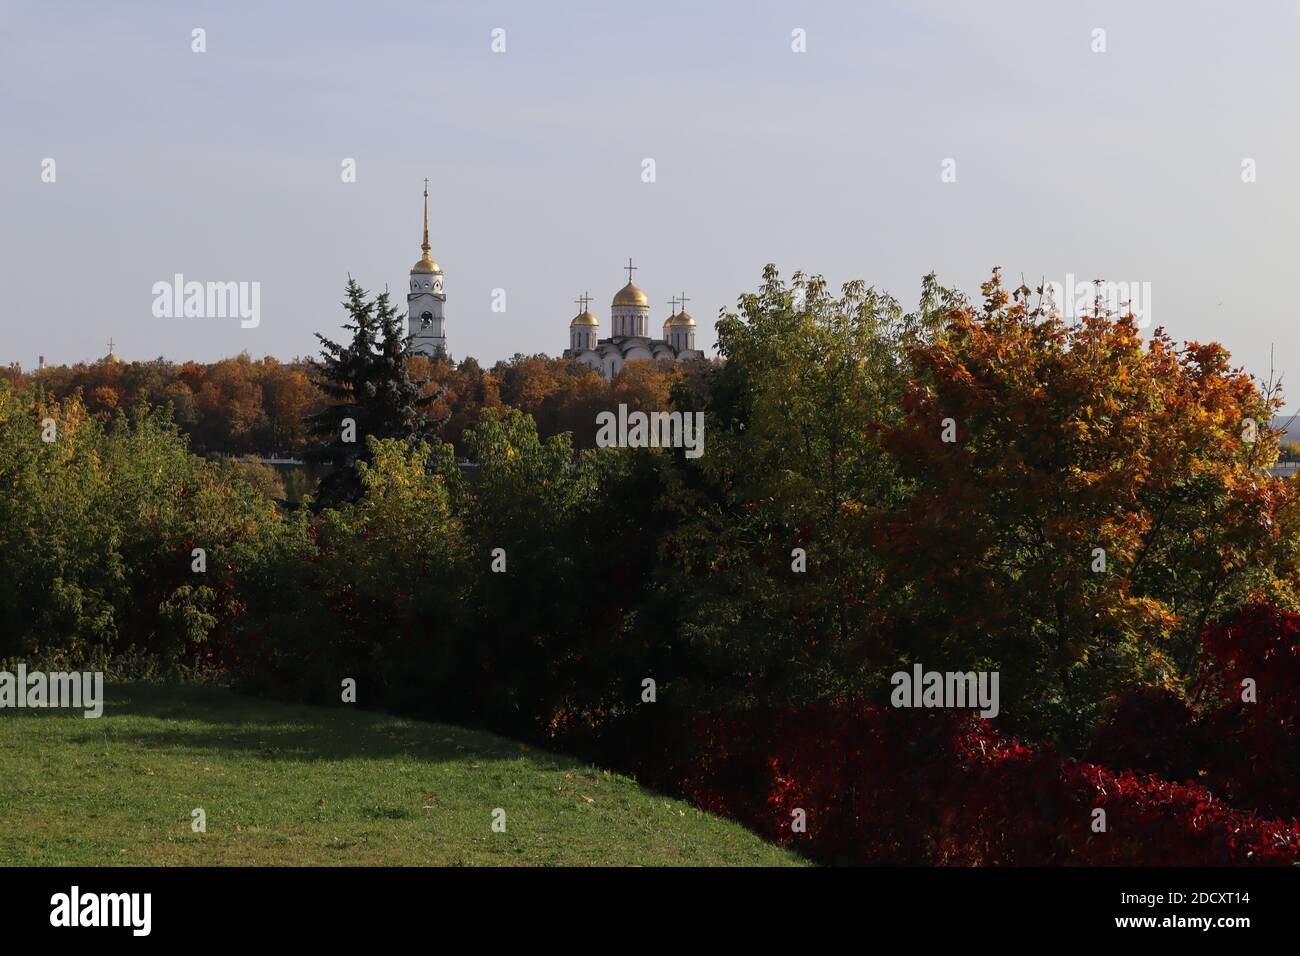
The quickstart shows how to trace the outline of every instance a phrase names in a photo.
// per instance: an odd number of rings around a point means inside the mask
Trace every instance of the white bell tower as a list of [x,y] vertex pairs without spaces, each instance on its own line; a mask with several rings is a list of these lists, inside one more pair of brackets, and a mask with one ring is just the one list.
[[424,195],[424,219],[422,256],[411,269],[409,290],[407,298],[408,332],[412,339],[411,348],[413,352],[433,356],[440,350],[446,351],[444,320],[445,295],[443,274],[440,265],[430,257],[428,221],[428,180],[426,177]]

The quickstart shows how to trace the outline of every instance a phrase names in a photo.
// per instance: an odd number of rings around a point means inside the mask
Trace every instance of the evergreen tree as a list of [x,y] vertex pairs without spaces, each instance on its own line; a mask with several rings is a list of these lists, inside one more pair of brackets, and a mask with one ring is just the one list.
[[414,379],[409,372],[410,339],[402,333],[404,323],[385,291],[372,301],[355,280],[349,277],[344,304],[351,319],[343,327],[352,331],[352,341],[344,346],[316,333],[322,345],[322,360],[316,364],[317,383],[331,403],[307,418],[308,426],[319,442],[309,451],[309,461],[327,468],[317,501],[322,508],[355,499],[361,493],[355,463],[369,458],[368,437],[398,439],[413,445],[428,432],[424,409],[435,397],[424,395],[424,381]]

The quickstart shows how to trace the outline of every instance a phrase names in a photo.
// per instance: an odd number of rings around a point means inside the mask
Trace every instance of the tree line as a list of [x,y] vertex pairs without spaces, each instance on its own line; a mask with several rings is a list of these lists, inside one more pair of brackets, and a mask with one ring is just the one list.
[[[52,399],[62,400],[76,395],[90,415],[105,423],[139,405],[171,409],[171,416],[195,453],[209,455],[283,454],[301,458],[314,441],[309,419],[324,412],[334,401],[320,377],[321,360],[297,358],[287,362],[243,354],[213,362],[175,362],[162,358],[129,362],[106,360],[25,371],[14,364],[0,371],[0,378],[16,389],[39,388]],[[411,376],[422,383],[422,395],[429,399],[428,417],[436,424],[427,435],[456,445],[485,409],[517,408],[534,418],[543,437],[570,431],[579,447],[595,447],[595,414],[623,403],[634,409],[664,408],[674,373],[667,363],[633,363],[612,383],[576,360],[518,354],[484,369],[476,359],[415,355],[407,360]]]

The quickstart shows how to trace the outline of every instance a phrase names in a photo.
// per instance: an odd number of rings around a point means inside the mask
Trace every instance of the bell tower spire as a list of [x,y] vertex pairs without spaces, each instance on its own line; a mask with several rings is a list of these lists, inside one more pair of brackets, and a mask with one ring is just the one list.
[[423,254],[423,258],[429,258],[430,250],[428,219],[428,187],[429,181],[427,177],[424,180],[424,190],[423,241],[421,247]]
[[444,308],[446,297],[443,284],[444,278],[440,265],[431,258],[428,219],[429,181],[426,177],[424,191],[422,255],[410,271],[410,291],[407,296],[409,333],[413,351],[433,356],[446,347],[444,324]]

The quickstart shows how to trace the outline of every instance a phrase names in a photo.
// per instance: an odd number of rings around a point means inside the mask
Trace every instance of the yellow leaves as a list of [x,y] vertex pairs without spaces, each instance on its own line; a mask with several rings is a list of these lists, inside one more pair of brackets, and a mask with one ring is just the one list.
[[846,517],[861,517],[866,514],[868,510],[866,506],[863,502],[853,499],[846,499],[840,503],[840,513]]

